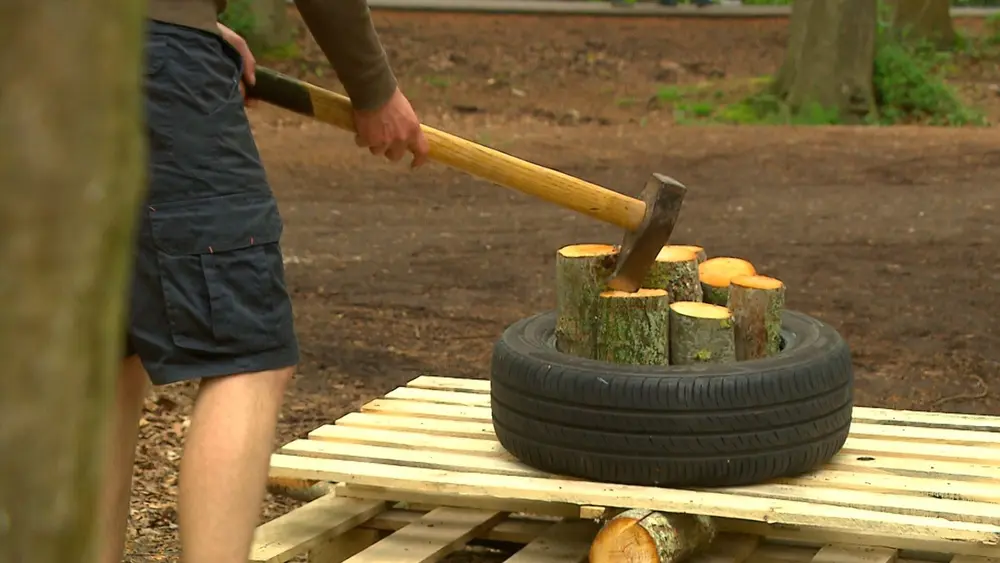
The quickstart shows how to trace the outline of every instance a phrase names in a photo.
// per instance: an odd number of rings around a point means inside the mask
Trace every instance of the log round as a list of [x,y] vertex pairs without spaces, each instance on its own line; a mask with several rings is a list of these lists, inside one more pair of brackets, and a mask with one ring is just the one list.
[[714,523],[710,517],[698,515],[661,513],[642,509],[631,509],[623,512],[607,521],[592,542],[588,563],[678,563],[686,560],[711,544],[717,533]]

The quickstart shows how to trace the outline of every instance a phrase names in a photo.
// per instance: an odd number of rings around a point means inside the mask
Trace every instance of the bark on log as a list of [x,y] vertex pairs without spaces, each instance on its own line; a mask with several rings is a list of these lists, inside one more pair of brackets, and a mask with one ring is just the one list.
[[558,251],[556,261],[556,306],[557,312],[556,335],[556,347],[560,352],[581,357],[593,358],[596,342],[596,308],[600,293],[610,289],[606,282],[613,271],[617,249],[611,245],[595,244],[579,244],[563,247]]
[[707,255],[703,247],[696,245],[668,245],[663,248],[678,249],[686,249],[695,252],[699,264],[707,259]]
[[267,483],[267,492],[276,496],[288,498],[304,502],[310,502],[332,493],[335,491],[335,484],[328,481],[317,481],[302,479],[269,477]]
[[736,361],[733,319],[731,312],[725,307],[705,303],[689,302],[678,302],[671,304],[669,326],[670,365],[686,365],[698,363],[724,363]]
[[731,280],[729,302],[728,306],[733,315],[736,359],[741,361],[772,356],[780,350],[781,342],[781,312],[784,307],[785,287],[781,281],[767,276],[756,275],[735,277]]
[[724,306],[728,305],[729,287],[731,279],[738,276],[753,275],[757,273],[755,267],[749,262],[743,259],[728,257],[717,257],[705,261],[699,265],[699,276],[702,286],[704,302],[716,305]]
[[598,360],[623,365],[669,365],[669,325],[670,303],[667,291],[660,289],[641,289],[636,292],[607,291],[600,294],[597,305],[597,337],[593,357]]
[[876,1],[872,0],[796,0],[792,5],[789,38],[785,60],[772,86],[772,93],[786,104],[793,113],[808,112],[817,107],[827,110],[836,110],[841,121],[847,123],[858,123],[876,111],[873,77],[877,15]]
[[121,365],[133,228],[146,178],[146,142],[143,130],[142,77],[145,3],[125,0],[83,0],[56,4],[35,0],[3,0],[0,23],[0,251],[0,351],[5,371],[0,388],[0,562],[91,563],[98,560],[99,519],[97,513],[111,403],[118,371]]
[[890,22],[892,34],[896,39],[906,42],[927,41],[940,50],[950,50],[956,45],[957,35],[950,12],[951,4],[950,0],[885,0],[885,4],[890,11]]
[[643,509],[632,509],[619,514],[608,521],[597,534],[592,543],[589,555],[589,563],[677,563],[682,562],[699,553],[712,543],[717,534],[716,526],[710,517],[699,515],[658,513]]
[[699,277],[697,253],[691,247],[677,247],[667,246],[660,251],[643,284],[643,288],[658,289],[663,289],[667,291],[670,302],[683,301],[703,301],[703,292]]

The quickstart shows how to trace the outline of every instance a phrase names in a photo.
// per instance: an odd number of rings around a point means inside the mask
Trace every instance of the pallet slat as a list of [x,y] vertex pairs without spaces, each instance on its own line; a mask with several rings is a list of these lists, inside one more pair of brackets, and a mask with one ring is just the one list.
[[591,542],[599,527],[595,522],[587,520],[566,520],[553,525],[541,535],[511,557],[505,560],[505,563],[582,563],[586,561],[588,556]]
[[438,508],[426,514],[414,523],[408,525],[365,550],[347,559],[344,563],[432,563],[438,561],[463,546],[485,528],[491,527],[507,516],[503,513],[485,510],[450,508]]
[[339,536],[387,509],[387,504],[382,501],[338,498],[330,495],[311,502],[256,529],[250,560],[253,563],[284,563],[312,548]]
[[885,513],[835,506],[706,492],[673,489],[658,491],[653,488],[566,480],[553,487],[553,479],[458,472],[338,460],[332,460],[273,454],[271,462],[271,476],[334,481],[412,491],[433,491],[439,494],[474,494],[539,501],[637,508],[767,522],[775,522],[795,526],[823,526],[853,530],[860,526],[873,532],[924,539],[936,539],[986,545],[1000,545],[1000,527],[966,522],[955,522],[942,519]]
[[[823,563],[830,558],[847,563],[876,563],[887,558],[900,562],[895,550],[921,550],[965,556],[1000,555],[1000,464],[1000,417],[906,411],[855,407],[851,433],[843,448],[823,468],[806,475],[747,487],[671,489],[598,483],[542,472],[521,463],[500,446],[493,431],[488,381],[423,375],[347,415],[310,433],[307,439],[290,442],[272,457],[272,477],[335,481],[337,496],[376,501],[397,501],[499,513],[514,511],[577,518],[589,509],[596,515],[603,507],[639,508],[715,516],[728,537],[754,538],[762,535],[796,542],[804,537],[817,544],[810,548],[768,545],[727,554],[711,550],[695,563],[753,563],[757,561],[803,561]],[[545,541],[534,527],[535,546],[510,560],[516,563],[531,563]],[[843,544],[881,545],[882,550],[856,550]]]

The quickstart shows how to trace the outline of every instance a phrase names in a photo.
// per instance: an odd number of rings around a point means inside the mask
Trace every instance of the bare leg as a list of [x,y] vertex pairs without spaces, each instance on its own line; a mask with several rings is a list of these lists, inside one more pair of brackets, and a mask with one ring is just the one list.
[[124,360],[117,382],[115,394],[115,406],[105,450],[105,467],[102,497],[100,501],[102,534],[99,559],[100,563],[119,563],[123,560],[124,542],[127,523],[137,437],[138,424],[149,382],[148,377],[136,355]]
[[180,467],[179,529],[183,563],[243,563],[247,561],[255,527],[259,522],[276,425],[286,385],[294,371],[290,369],[231,376],[203,380],[195,405]]

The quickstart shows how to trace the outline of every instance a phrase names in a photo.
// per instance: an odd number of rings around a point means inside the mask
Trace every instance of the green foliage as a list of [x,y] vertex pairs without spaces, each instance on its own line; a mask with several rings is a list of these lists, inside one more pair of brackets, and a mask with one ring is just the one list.
[[[957,54],[937,51],[929,43],[910,40],[892,33],[889,24],[883,17],[878,20],[873,73],[873,84],[878,114],[868,118],[868,124],[889,125],[908,123],[919,123],[933,125],[986,125],[987,121],[980,112],[965,105],[944,79],[944,71]],[[774,93],[774,83],[734,104],[707,111],[694,112],[684,107],[678,116],[684,119],[701,118],[723,123],[747,124],[830,125],[842,123],[836,110],[811,104],[794,111]],[[1000,16],[990,19],[986,43],[1000,46]],[[775,0],[744,0],[744,4],[775,4]]]
[[228,0],[227,8],[220,16],[220,22],[245,38],[253,36],[256,28],[256,20],[250,0]]

